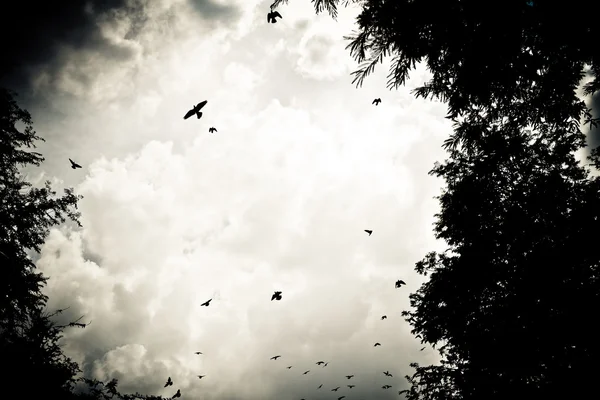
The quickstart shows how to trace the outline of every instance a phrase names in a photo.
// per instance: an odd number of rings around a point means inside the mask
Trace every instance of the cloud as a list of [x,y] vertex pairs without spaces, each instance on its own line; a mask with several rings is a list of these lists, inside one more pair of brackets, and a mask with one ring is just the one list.
[[[267,25],[262,11],[267,2],[255,2],[240,9],[240,25],[217,29],[203,36],[185,30],[202,19],[186,13],[192,8],[183,1],[150,8],[132,46],[132,68],[110,67],[102,73],[92,73],[95,64],[65,64],[57,73],[65,79],[47,90],[53,108],[34,107],[35,128],[46,138],[44,176],[54,178],[85,196],[80,204],[83,230],[65,226],[52,231],[36,265],[48,277],[49,309],[71,307],[60,317],[63,323],[83,316],[88,328],[67,330],[63,344],[66,353],[81,364],[86,375],[106,379],[117,377],[124,391],[169,395],[180,388],[184,396],[202,395],[208,399],[295,396],[330,396],[332,387],[343,386],[338,395],[393,397],[406,384],[402,376],[411,372],[409,361],[434,362],[436,357],[420,348],[399,312],[409,307],[407,295],[423,280],[413,272],[413,264],[438,245],[431,231],[440,182],[426,173],[444,155],[439,146],[450,128],[441,103],[413,99],[407,89],[385,92],[385,64],[359,91],[334,69],[327,82],[304,78],[295,68],[294,54],[304,35],[327,35],[327,20],[297,23],[315,14],[311,4],[286,8],[282,24]],[[124,47],[131,24],[127,16],[103,21],[105,35]],[[192,104],[208,99],[202,119],[183,120],[183,115]],[[75,173],[63,161],[68,154],[85,167]],[[63,77],[75,75],[78,67],[89,80],[84,85]],[[153,41],[174,19],[181,23],[161,40]],[[390,379],[380,373],[389,369],[394,375],[391,392],[380,389]],[[426,75],[421,65],[409,85],[417,85]],[[346,374],[356,374],[356,389],[346,389]],[[282,301],[269,300],[274,290],[284,291]],[[395,290],[393,283],[402,277],[409,287]],[[86,51],[78,50],[73,60],[86,61]],[[326,369],[314,365],[320,358],[331,363]],[[162,388],[169,375],[175,381],[174,387]],[[381,106],[371,106],[373,97],[382,97]],[[208,134],[209,126],[216,126],[218,133]],[[279,361],[268,360],[277,353],[283,356]],[[199,305],[213,297],[210,307]],[[372,237],[362,230],[373,229]]]

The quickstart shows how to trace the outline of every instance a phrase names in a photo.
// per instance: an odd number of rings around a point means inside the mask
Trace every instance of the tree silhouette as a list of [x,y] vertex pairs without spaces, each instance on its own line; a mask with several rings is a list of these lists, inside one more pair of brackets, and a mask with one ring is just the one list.
[[[579,15],[588,3],[535,2],[533,8],[520,1],[493,3],[465,0],[433,1],[407,0],[388,1],[362,0],[357,31],[351,38],[350,53],[362,64],[354,74],[358,87],[386,55],[393,58],[388,84],[391,89],[404,84],[417,62],[424,61],[434,77],[414,92],[417,97],[435,97],[448,103],[448,118],[454,121],[454,130],[444,145],[450,156],[444,163],[437,163],[430,173],[445,179],[446,185],[440,197],[441,209],[434,230],[437,238],[445,240],[449,248],[443,253],[432,252],[416,265],[417,272],[430,278],[410,299],[413,310],[403,312],[416,336],[440,349],[442,364],[422,367],[413,362],[416,373],[409,378],[410,389],[402,392],[410,399],[500,399],[518,396],[533,398],[578,398],[590,392],[600,348],[594,333],[594,314],[600,305],[600,253],[593,239],[599,228],[600,183],[575,161],[574,153],[586,145],[579,123],[583,115],[588,123],[595,124],[583,102],[574,93],[587,67],[594,79],[585,86],[585,94],[592,94],[599,89],[600,53],[594,41],[599,32],[594,23],[583,22]],[[338,0],[313,0],[318,12],[328,10],[335,18]],[[597,150],[590,159],[597,168],[600,164]]]
[[[40,189],[25,181],[18,168],[29,164],[39,166],[44,160],[40,154],[26,149],[35,148],[35,142],[42,139],[36,135],[28,112],[19,108],[12,92],[0,87],[0,262],[2,277],[0,281],[0,358],[4,363],[3,379],[5,383],[4,394],[29,398],[92,399],[138,399],[153,400],[161,397],[138,395],[121,395],[116,389],[116,380],[106,383],[76,377],[81,371],[77,364],[64,355],[59,345],[62,332],[66,327],[86,327],[77,320],[63,326],[56,325],[51,318],[64,310],[48,313],[44,311],[47,298],[41,291],[47,280],[37,271],[28,251],[39,252],[51,228],[69,219],[79,224],[79,215],[76,202],[82,197],[74,194],[73,189],[66,189],[63,196],[58,197],[47,181]],[[84,384],[83,391],[74,392],[77,381]],[[17,125],[23,125],[25,129],[19,130]]]

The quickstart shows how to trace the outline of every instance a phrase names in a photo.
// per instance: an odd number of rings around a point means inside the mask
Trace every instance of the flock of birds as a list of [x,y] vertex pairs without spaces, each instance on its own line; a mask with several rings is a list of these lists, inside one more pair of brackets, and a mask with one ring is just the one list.
[[[201,110],[208,102],[206,99],[191,108],[184,116],[184,121],[195,115],[199,120],[203,114]],[[271,10],[267,15],[267,19],[268,23],[276,23],[278,18],[283,18],[279,12],[273,10],[273,6],[271,6]],[[282,291],[275,291],[271,297],[271,301],[275,300],[279,301],[282,300]],[[72,170],[83,167],[69,158]],[[402,280],[395,281],[395,289],[407,284]],[[168,377],[164,387],[165,388],[173,385],[172,377]],[[325,361],[319,361],[315,364],[326,368],[329,363]],[[181,397],[181,392],[178,388],[177,391],[172,397],[172,399]],[[372,104],[378,106],[381,102],[380,97],[373,100]],[[213,299],[211,298],[200,305],[208,307]],[[383,371],[383,374],[388,377],[394,377],[389,371]],[[282,357],[280,354],[269,358],[275,361]],[[213,133],[217,132],[216,127],[210,127],[208,132]],[[387,384],[381,387],[385,390],[392,388],[392,386]],[[364,230],[370,237],[374,231],[366,229]],[[346,385],[349,389],[353,389],[357,385],[350,384]],[[348,380],[353,379],[354,374],[345,376]],[[331,389],[332,392],[337,392],[340,388],[340,386]],[[196,375],[200,380],[207,375]],[[381,346],[381,343],[376,342],[373,347]],[[336,400],[342,400],[347,397],[343,395]],[[306,375],[312,371],[306,370],[302,375]],[[318,390],[322,388],[324,384],[320,384],[316,389]],[[387,319],[387,315],[382,315],[381,320]],[[286,367],[289,370],[294,366],[290,365]],[[199,351],[195,355],[202,355],[203,353]],[[421,350],[422,352],[425,348],[424,346]]]

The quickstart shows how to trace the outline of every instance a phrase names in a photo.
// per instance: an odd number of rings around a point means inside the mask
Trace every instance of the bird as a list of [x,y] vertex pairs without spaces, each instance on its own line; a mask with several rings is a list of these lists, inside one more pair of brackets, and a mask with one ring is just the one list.
[[207,306],[207,307],[209,306],[211,301],[212,301],[212,298],[207,301],[201,304],[201,306]]
[[385,315],[384,314],[381,318],[381,320],[387,319],[387,316]]
[[315,364],[317,365],[321,365],[325,363],[324,361],[319,361]]
[[198,375],[198,378],[201,379],[207,375]]
[[280,355],[276,355],[278,356],[271,357],[271,360],[276,360],[282,356]]
[[374,347],[380,346],[382,345],[378,342],[374,344]]
[[388,389],[392,387],[393,386],[387,385],[382,386],[383,389]]
[[393,377],[394,376],[390,373],[388,372],[390,371],[386,371],[382,373],[386,374],[385,375],[389,377]]
[[333,389],[330,391],[335,391],[339,390],[340,387],[337,387]]
[[350,379],[355,376],[353,375],[349,375],[345,377],[348,379]]
[[369,234],[370,237],[373,231],[371,230],[364,230],[365,232]]
[[397,280],[395,284],[395,288],[399,288],[403,285],[407,285],[406,284],[403,280]]
[[196,113],[197,119],[200,119],[203,113],[199,111],[207,104],[207,100],[201,102],[195,106],[185,114],[184,119],[185,120],[189,118]]
[[421,351],[425,351],[423,350],[427,347],[422,347],[420,350]]
[[281,14],[279,12],[271,10],[272,11],[267,14],[267,19],[268,23],[276,23],[277,21],[276,19],[277,17],[282,18]]
[[282,299],[282,292],[280,291],[275,291],[273,295],[272,296],[271,301],[275,300],[279,300],[278,301]]
[[342,396],[337,399],[340,400],[341,400],[347,396]]
[[195,352],[196,355],[200,355],[204,353],[197,351],[199,352]]
[[305,375],[309,373],[311,371],[309,370],[305,371],[303,374]]
[[381,103],[381,99],[379,98],[377,98],[373,100],[372,104],[375,104],[376,106],[380,104],[378,103]]
[[352,388],[356,386],[354,385],[347,385],[348,388],[352,389]]
[[172,379],[171,381],[171,377],[168,377],[168,379],[165,385],[164,384],[165,389],[167,386],[172,386],[173,384]]
[[288,366],[287,369],[291,369],[292,367],[293,366]]
[[323,385],[324,384],[320,384],[317,389],[320,389]]
[[69,157],[69,160],[71,164],[71,168],[73,169],[82,168],[82,166],[76,163],[71,159]]
[[174,394],[172,398],[175,399],[173,398],[177,398],[181,397],[180,389],[178,389],[175,395]]
[[213,127],[210,127],[209,129],[209,133],[212,133],[217,132],[217,129]]

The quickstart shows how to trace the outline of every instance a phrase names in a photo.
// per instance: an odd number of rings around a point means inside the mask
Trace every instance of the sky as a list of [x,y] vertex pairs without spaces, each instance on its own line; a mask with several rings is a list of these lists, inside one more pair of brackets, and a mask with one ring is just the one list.
[[[28,65],[11,78],[20,106],[31,112],[35,130],[46,140],[37,147],[46,159],[42,167],[25,171],[34,183],[50,179],[56,188],[71,187],[84,197],[80,204],[82,229],[68,224],[52,230],[36,264],[47,277],[48,310],[68,308],[57,320],[62,323],[79,318],[91,323],[86,329],[68,328],[62,343],[65,353],[79,363],[86,376],[103,380],[118,379],[121,392],[172,396],[180,388],[183,399],[334,399],[345,395],[347,400],[398,398],[398,391],[408,387],[404,376],[413,372],[408,363],[432,364],[439,360],[436,351],[421,345],[400,313],[409,308],[408,294],[417,290],[424,279],[413,272],[414,265],[430,251],[444,248],[431,233],[442,181],[427,174],[435,162],[446,159],[441,144],[451,131],[444,103],[414,98],[410,91],[430,78],[423,65],[416,68],[405,88],[386,90],[387,60],[357,90],[349,74],[357,68],[342,37],[353,32],[357,8],[342,8],[337,22],[325,14],[317,16],[309,0],[294,0],[278,9],[283,18],[273,25],[266,22],[270,1],[248,0],[113,0],[78,8],[68,2],[45,15],[68,15],[56,26],[48,18],[35,25],[40,35],[17,55]],[[201,119],[182,117],[193,105],[207,99]],[[283,293],[282,301],[270,301],[275,289]],[[408,285],[396,290],[393,283],[402,278]],[[84,168],[71,170],[68,157]],[[327,368],[315,365],[319,360],[329,361]],[[168,376],[175,384],[163,389]],[[383,101],[377,106],[370,104],[378,96]],[[212,297],[209,308],[199,305]]]

